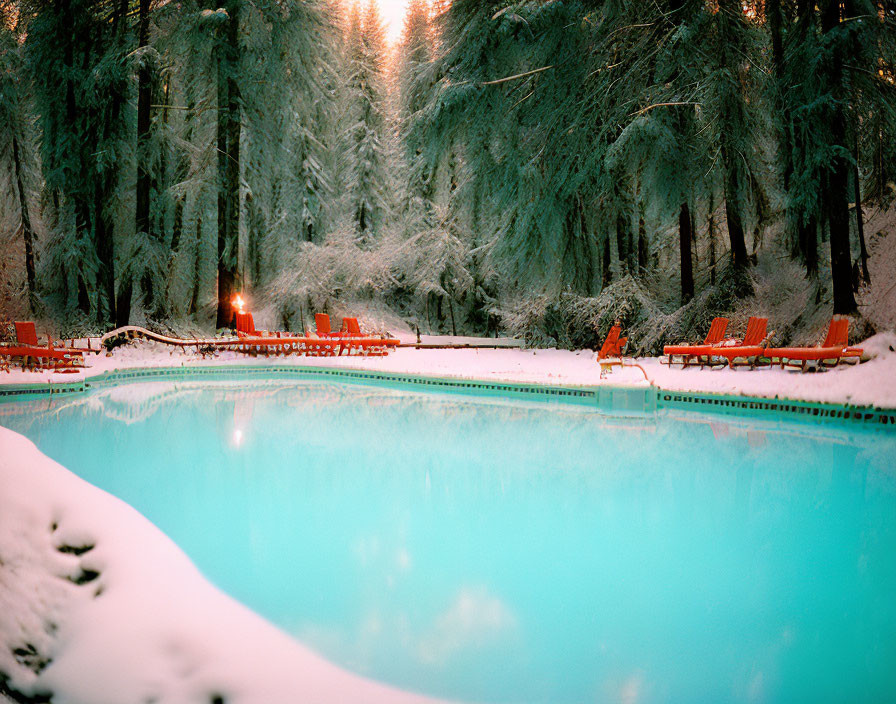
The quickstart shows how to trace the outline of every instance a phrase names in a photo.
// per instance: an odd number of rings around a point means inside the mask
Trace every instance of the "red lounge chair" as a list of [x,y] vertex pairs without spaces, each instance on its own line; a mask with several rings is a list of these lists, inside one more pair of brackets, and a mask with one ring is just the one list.
[[[39,343],[34,322],[30,321],[15,321],[16,338],[18,343],[23,345],[38,346]],[[48,337],[48,344],[51,342]]]
[[743,366],[754,367],[759,358],[764,354],[765,350],[762,343],[766,341],[768,318],[750,317],[743,340],[737,344],[729,346],[718,345],[712,349],[711,357],[724,359],[730,367]]
[[857,362],[864,350],[860,348],[852,348],[848,346],[848,318],[837,319],[832,318],[825,341],[820,347],[770,348],[766,349],[764,355],[774,364],[779,363],[783,369],[784,366],[793,367],[805,371],[810,361],[815,361],[821,366],[835,367],[846,358],[854,358]]
[[238,312],[235,314],[236,324],[235,326],[238,336],[257,336],[258,332],[256,331],[252,314],[248,312]]
[[329,315],[325,314],[315,314],[315,318],[316,334],[320,337],[324,338],[333,337],[339,337],[341,333],[331,330],[331,325]]
[[343,324],[341,332],[342,335],[356,336],[359,337],[363,335],[360,328],[357,318],[351,317],[345,317],[343,320]]
[[[284,331],[275,331],[259,330],[255,328],[252,314],[248,312],[237,312],[235,315],[235,325],[238,338],[275,338],[279,340],[288,338],[291,341],[302,339],[292,333]],[[282,344],[278,342],[271,342],[268,344]]]
[[66,348],[57,348],[53,346],[52,340],[49,335],[46,346],[40,345],[38,341],[35,324],[30,321],[16,321],[15,325],[17,342],[13,345],[0,347],[0,356],[6,360],[4,366],[7,371],[10,362],[17,363],[24,369],[51,369],[62,372],[70,371],[83,366],[83,354],[81,350]]
[[702,367],[708,355],[712,353],[713,347],[722,341],[728,324],[728,318],[717,317],[713,321],[709,331],[702,345],[669,345],[664,347],[664,353],[668,358],[668,364],[675,364],[675,357],[680,357],[679,361],[683,368],[688,366],[695,358],[699,360]]
[[400,342],[396,339],[389,339],[363,333],[356,317],[344,317],[340,334],[343,345],[339,351],[340,356],[344,353],[350,355],[355,353],[367,356],[387,356],[390,347],[396,347]]
[[613,325],[610,330],[601,349],[598,354],[598,360],[602,360],[608,357],[622,357],[622,353],[627,344],[627,338],[620,338],[621,330],[621,326],[617,325]]
[[306,333],[309,337],[305,353],[308,356],[336,356],[342,352],[342,343],[340,339],[340,333],[332,331],[329,315],[320,313],[315,315],[315,333],[317,337],[311,337],[311,333]]

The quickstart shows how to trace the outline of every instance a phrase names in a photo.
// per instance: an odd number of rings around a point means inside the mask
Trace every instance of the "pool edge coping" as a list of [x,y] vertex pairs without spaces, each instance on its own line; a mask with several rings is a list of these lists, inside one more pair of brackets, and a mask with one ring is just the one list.
[[45,380],[39,383],[0,384],[0,402],[31,396],[83,393],[94,387],[145,380],[212,376],[286,374],[291,376],[377,384],[382,382],[403,387],[493,395],[498,394],[513,398],[592,404],[598,410],[613,414],[642,414],[667,409],[715,413],[736,413],[746,410],[786,418],[850,421],[881,427],[896,427],[896,408],[802,400],[788,397],[770,397],[667,389],[653,383],[634,385],[608,384],[590,385],[440,376],[417,373],[368,370],[358,368],[303,365],[226,365],[139,366],[111,369],[70,381]]

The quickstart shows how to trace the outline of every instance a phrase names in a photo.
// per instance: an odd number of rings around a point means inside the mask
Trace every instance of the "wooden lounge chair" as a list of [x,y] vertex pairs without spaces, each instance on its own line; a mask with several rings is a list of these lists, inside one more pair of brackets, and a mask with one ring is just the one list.
[[610,329],[598,355],[598,360],[602,360],[611,357],[622,357],[623,351],[627,344],[628,338],[620,338],[622,329],[620,325],[613,325]]
[[257,332],[255,328],[252,313],[240,311],[235,314],[235,323],[236,331],[238,336],[257,336]]
[[848,347],[848,318],[832,319],[825,339],[820,347],[769,348],[765,350],[764,357],[768,358],[772,364],[797,368],[804,372],[808,367],[810,362],[814,362],[823,367],[833,367],[847,359],[854,359],[858,362],[864,349]]
[[8,372],[9,363],[17,363],[24,369],[51,369],[62,372],[75,370],[83,366],[83,351],[75,349],[55,347],[51,338],[48,336],[46,346],[39,344],[35,324],[30,321],[15,321],[16,344],[0,347],[0,356],[5,360],[3,364]]
[[361,330],[358,320],[354,317],[344,317],[340,334],[343,345],[338,354],[358,354],[366,356],[385,356],[391,347],[396,347],[400,341],[394,339],[384,338],[379,336],[366,334]]
[[[614,365],[621,366],[623,365],[622,353],[629,339],[620,337],[622,329],[620,324],[614,324],[610,329],[604,342],[597,356],[601,371],[600,375],[602,380]],[[610,360],[611,357],[617,357],[617,360]]]
[[364,335],[361,330],[357,318],[353,317],[343,317],[343,323],[340,334],[344,336],[362,337]]
[[713,320],[703,344],[685,345],[665,345],[663,351],[668,358],[668,365],[676,363],[675,357],[679,357],[678,363],[682,364],[682,368],[689,366],[695,358],[703,366],[706,362],[708,355],[712,353],[713,347],[722,341],[728,324],[728,318],[717,317]]
[[[35,323],[31,321],[17,321],[14,323],[16,334],[16,339],[18,343],[22,345],[37,346],[40,344],[38,340]],[[51,342],[50,337],[47,338],[48,346]]]
[[723,360],[732,368],[739,366],[749,366],[753,368],[765,351],[763,344],[767,339],[768,318],[751,317],[748,322],[744,338],[736,344],[730,345],[721,344],[713,347],[710,358],[710,363],[715,359]]
[[315,314],[315,321],[316,333],[320,338],[336,337],[340,337],[340,332],[332,331],[329,315],[327,314],[317,313],[319,314]]

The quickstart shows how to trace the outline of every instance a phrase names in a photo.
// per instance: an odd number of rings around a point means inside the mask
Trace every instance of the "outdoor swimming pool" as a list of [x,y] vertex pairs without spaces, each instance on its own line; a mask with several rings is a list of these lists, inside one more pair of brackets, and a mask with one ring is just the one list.
[[179,544],[211,581],[331,660],[353,671],[402,688],[460,700],[487,702],[553,702],[886,701],[896,696],[896,433],[889,429],[756,421],[672,412],[611,418],[574,405],[531,403],[323,382],[245,380],[220,382],[154,382],[99,389],[82,396],[4,404],[0,423],[28,436],[49,456],[137,508]]

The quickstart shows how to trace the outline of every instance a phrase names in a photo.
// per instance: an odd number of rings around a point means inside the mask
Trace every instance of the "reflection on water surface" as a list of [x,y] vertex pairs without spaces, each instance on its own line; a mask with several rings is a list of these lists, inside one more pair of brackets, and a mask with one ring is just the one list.
[[335,662],[390,684],[457,699],[494,702],[667,701],[882,701],[896,698],[896,520],[896,432],[804,423],[779,424],[691,414],[609,418],[579,407],[395,391],[354,385],[253,380],[215,383],[151,382],[98,390],[84,397],[0,404],[0,423],[24,433],[51,457],[138,508],[179,544],[213,582]]

